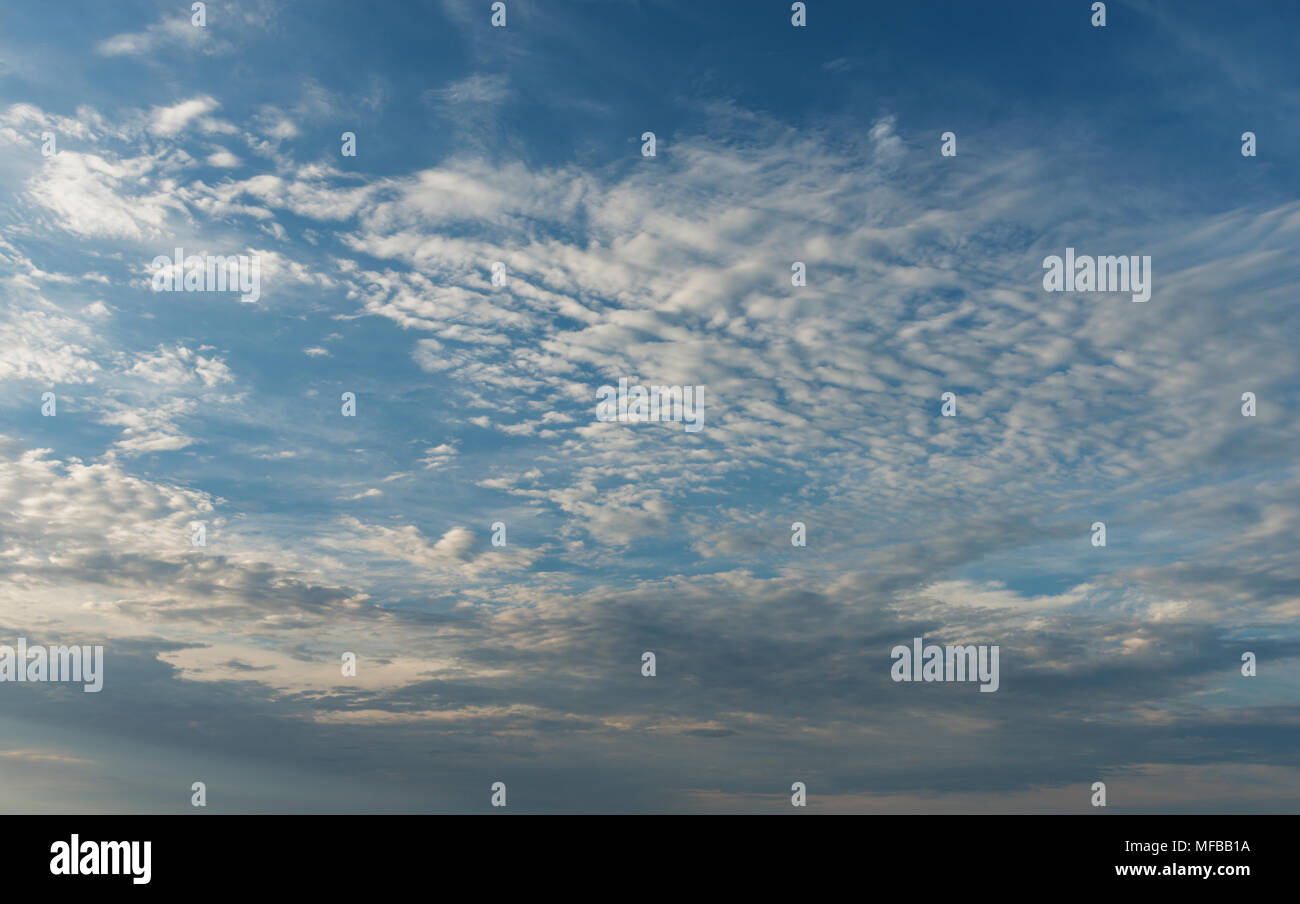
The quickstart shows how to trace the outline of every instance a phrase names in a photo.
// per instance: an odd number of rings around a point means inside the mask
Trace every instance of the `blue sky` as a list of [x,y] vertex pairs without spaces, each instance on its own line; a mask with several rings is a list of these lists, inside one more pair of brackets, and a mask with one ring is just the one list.
[[[491,28],[489,2],[400,4],[210,3],[201,29],[184,3],[7,4],[0,24],[0,642],[105,644],[105,690],[0,683],[0,807],[13,811],[189,812],[190,783],[207,782],[210,812],[485,811],[492,781],[507,782],[512,812],[785,812],[794,780],[821,812],[1090,812],[1091,783],[1106,781],[1111,809],[1135,812],[1294,812],[1300,801],[1297,734],[1300,484],[1295,458],[1298,113],[1294,4],[1108,3],[1106,28],[1090,27],[1090,3],[809,3],[807,28],[791,27],[789,3],[507,2],[507,27]],[[1000,689],[890,682],[890,648],[920,635],[935,642],[1001,645]],[[706,387],[705,428],[598,422],[595,390],[619,380]],[[174,250],[259,257],[262,295],[151,292],[151,261]],[[1152,256],[1153,295],[1043,292],[1043,258],[1064,252]],[[940,417],[941,393],[957,393],[958,417]],[[207,546],[190,546],[193,520],[207,522]],[[807,524],[807,548],[790,545],[791,522]],[[958,156],[940,156],[940,134],[956,133]],[[1245,650],[1258,654],[1258,676],[1239,674]],[[357,653],[357,676],[340,675],[342,652]],[[807,286],[791,286],[791,262],[807,264]],[[341,393],[356,393],[357,417],[340,415]],[[1107,547],[1090,544],[1093,521],[1107,523]],[[1258,156],[1241,155],[1242,132],[1257,134]],[[57,416],[41,417],[43,392],[57,394]],[[645,650],[657,653],[657,676],[640,675]],[[356,157],[341,156],[341,133],[356,133]],[[1258,416],[1241,417],[1245,391],[1257,394]]]

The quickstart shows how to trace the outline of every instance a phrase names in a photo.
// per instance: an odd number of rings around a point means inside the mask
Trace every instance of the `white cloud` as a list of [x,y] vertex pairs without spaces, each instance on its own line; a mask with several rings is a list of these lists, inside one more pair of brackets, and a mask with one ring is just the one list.
[[164,137],[173,137],[182,131],[196,118],[202,117],[218,108],[220,104],[210,96],[202,96],[189,99],[168,107],[155,107],[151,115],[150,130],[153,134]]
[[239,166],[241,162],[240,158],[225,149],[221,149],[209,155],[206,159],[207,163],[211,166],[223,168],[233,168]]
[[139,240],[160,235],[171,214],[184,211],[184,206],[166,191],[139,191],[156,164],[151,158],[129,158],[112,161],[96,154],[65,151],[48,160],[27,185],[27,196],[51,213],[60,228],[83,237],[119,238]]
[[233,48],[228,41],[212,37],[209,28],[193,25],[190,15],[182,17],[163,19],[146,27],[143,31],[120,33],[99,42],[96,46],[96,52],[102,56],[115,57],[151,57],[168,52],[181,52],[188,53],[196,51],[211,55],[229,52]]

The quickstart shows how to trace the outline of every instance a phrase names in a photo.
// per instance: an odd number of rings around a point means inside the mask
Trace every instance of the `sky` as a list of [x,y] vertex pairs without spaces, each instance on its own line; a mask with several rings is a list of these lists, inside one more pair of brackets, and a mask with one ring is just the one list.
[[[1300,470],[1296,467],[1300,102],[1294,3],[1110,2],[1098,28],[1089,2],[809,2],[800,28],[788,2],[508,0],[503,28],[486,2],[207,2],[201,28],[187,2],[17,2],[0,10],[0,641],[104,646],[103,690],[68,683],[0,682],[0,810],[24,813],[1262,813],[1300,810]],[[999,647],[1000,684],[893,681],[891,651],[914,640]],[[619,382],[703,387],[702,428],[599,420],[597,390]],[[1151,293],[1044,291],[1044,260],[1065,250],[1150,258]],[[154,292],[155,261],[155,257],[243,254],[260,265],[259,298],[214,291]]]

